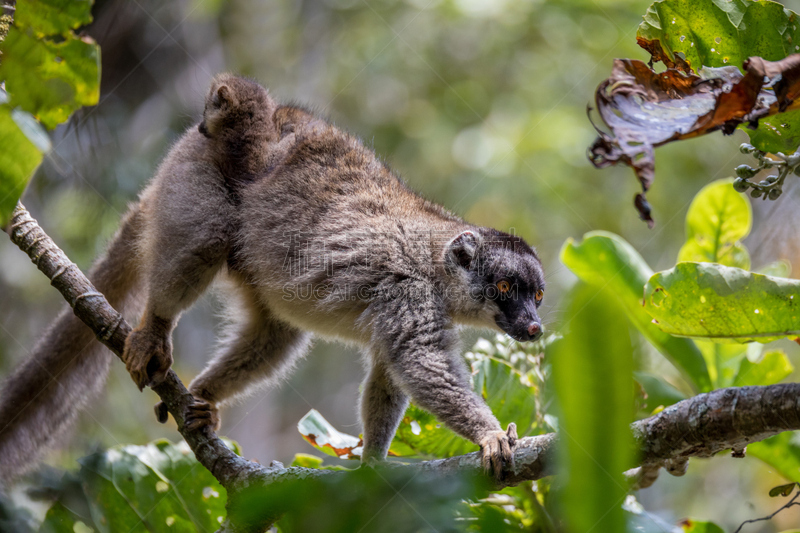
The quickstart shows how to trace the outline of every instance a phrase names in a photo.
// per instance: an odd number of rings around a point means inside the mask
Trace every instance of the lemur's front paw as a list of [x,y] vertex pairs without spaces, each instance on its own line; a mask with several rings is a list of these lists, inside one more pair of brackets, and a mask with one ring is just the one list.
[[163,381],[173,362],[171,340],[168,334],[164,336],[156,335],[146,330],[140,329],[135,329],[127,337],[123,355],[123,360],[130,375],[140,390],[147,386]]
[[194,403],[188,406],[184,415],[184,427],[189,430],[195,430],[206,426],[210,427],[213,431],[218,431],[221,423],[218,410],[215,404],[203,400],[195,399]]
[[514,461],[513,450],[517,440],[516,424],[510,423],[506,432],[500,431],[491,432],[481,439],[480,445],[482,454],[482,465],[485,472],[493,474],[496,479],[501,479],[505,465],[509,465],[513,468]]

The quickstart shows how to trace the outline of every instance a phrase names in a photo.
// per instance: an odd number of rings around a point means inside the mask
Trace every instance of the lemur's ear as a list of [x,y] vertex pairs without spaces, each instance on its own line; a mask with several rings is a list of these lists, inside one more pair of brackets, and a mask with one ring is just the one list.
[[223,84],[215,89],[212,99],[212,102],[215,107],[219,108],[226,104],[232,104],[232,94],[230,89],[227,85]]
[[481,240],[479,236],[473,232],[468,230],[461,233],[451,240],[447,246],[445,255],[446,261],[454,265],[467,269],[469,268],[475,256]]

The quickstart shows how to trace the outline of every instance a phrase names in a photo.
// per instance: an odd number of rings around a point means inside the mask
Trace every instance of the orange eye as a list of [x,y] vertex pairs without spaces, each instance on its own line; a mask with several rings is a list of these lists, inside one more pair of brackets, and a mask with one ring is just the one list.
[[535,297],[536,302],[539,303],[543,299],[544,291],[540,289],[536,292]]
[[510,289],[511,287],[508,281],[504,280],[500,280],[496,285],[498,289],[501,293],[507,293]]

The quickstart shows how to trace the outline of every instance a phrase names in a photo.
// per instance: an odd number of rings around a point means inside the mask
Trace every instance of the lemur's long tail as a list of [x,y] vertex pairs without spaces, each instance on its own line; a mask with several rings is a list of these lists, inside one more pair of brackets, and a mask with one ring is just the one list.
[[[100,393],[105,382],[113,355],[95,337],[94,333],[68,309],[63,310],[36,345],[29,357],[18,366],[5,381],[0,397],[0,487],[10,484],[15,478],[33,467],[48,449],[58,444],[75,421],[79,412]],[[129,210],[105,254],[98,259],[88,276],[96,288],[105,295],[111,305],[124,314],[138,312],[137,289],[141,278],[136,244],[142,229],[143,221],[139,206],[134,204]]]

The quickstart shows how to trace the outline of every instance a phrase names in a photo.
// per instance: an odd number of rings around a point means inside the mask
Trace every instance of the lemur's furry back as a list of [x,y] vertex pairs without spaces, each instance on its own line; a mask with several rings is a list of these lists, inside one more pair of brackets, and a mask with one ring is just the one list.
[[[226,339],[210,364],[188,387],[197,400],[185,415],[188,427],[219,426],[218,408],[262,383],[277,381],[307,349],[312,333],[361,345],[368,354],[369,369],[361,400],[365,462],[382,460],[410,398],[458,433],[482,447],[484,466],[500,476],[517,437],[513,425],[504,432],[484,401],[470,389],[468,372],[459,355],[456,326],[466,324],[502,330],[518,340],[530,340],[542,335],[537,309],[543,297],[544,279],[539,257],[521,238],[492,229],[474,226],[414,193],[359,140],[301,108],[277,105],[259,84],[225,74],[214,81],[207,97],[203,123],[186,133],[169,154],[121,231],[136,220],[131,237],[113,242],[108,257],[98,265],[95,276],[111,276],[134,255],[146,300],[141,322],[127,339],[123,360],[139,388],[162,379],[172,362],[171,333],[181,312],[194,302],[218,273],[229,278],[239,318],[227,328]],[[0,408],[3,418],[26,393],[39,417],[23,417],[7,435],[0,434],[0,452],[14,443],[46,445],[50,427],[66,426],[49,420],[52,400],[35,399],[45,380],[28,381],[24,368],[13,377]],[[53,344],[64,335],[88,335],[66,317],[24,367],[33,369],[44,356],[70,362],[78,346],[58,348]],[[103,377],[84,371],[69,392],[85,403],[80,378],[95,383]],[[17,449],[14,464],[0,473],[6,478],[23,470],[25,459]],[[100,283],[101,290],[119,291],[118,302],[134,285]],[[99,356],[91,363],[105,371],[109,359]],[[167,411],[158,407],[159,418],[163,421]]]

